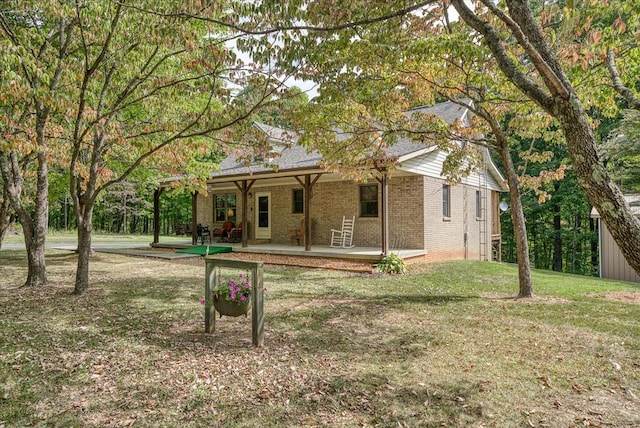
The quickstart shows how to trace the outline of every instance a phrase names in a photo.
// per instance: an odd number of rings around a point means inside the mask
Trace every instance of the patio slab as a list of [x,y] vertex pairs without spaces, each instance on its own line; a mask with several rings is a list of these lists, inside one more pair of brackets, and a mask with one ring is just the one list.
[[[212,243],[211,247],[219,246],[232,247],[234,253],[241,253],[267,254],[293,256],[308,257],[337,258],[350,260],[365,261],[373,263],[380,261],[382,257],[380,248],[368,247],[338,248],[327,246],[313,245],[310,251],[305,251],[304,246],[295,246],[284,244],[278,244],[268,243],[251,245],[247,247],[242,247],[241,243]],[[391,252],[403,259],[422,257],[426,256],[426,250],[418,249],[395,249]],[[153,247],[160,248],[185,248],[191,246],[189,242],[183,243],[164,243],[152,244]]]

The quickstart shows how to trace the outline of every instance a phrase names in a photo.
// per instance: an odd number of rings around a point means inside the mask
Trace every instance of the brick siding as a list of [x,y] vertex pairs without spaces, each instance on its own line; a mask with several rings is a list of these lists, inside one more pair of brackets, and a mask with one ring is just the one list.
[[[475,195],[476,187],[461,185],[451,186],[451,217],[443,220],[442,209],[442,187],[444,180],[421,176],[392,176],[389,181],[389,248],[427,249],[427,260],[465,259],[465,216],[462,208],[466,207],[467,259],[479,259],[479,222],[476,218]],[[340,229],[343,214],[348,217],[356,216],[353,244],[357,246],[370,247],[381,247],[381,224],[380,211],[378,217],[359,217],[359,183],[354,181],[324,181],[320,179],[313,189],[311,201],[312,245],[330,245],[331,229]],[[298,184],[258,187],[258,181],[251,190],[252,198],[248,199],[249,238],[254,238],[255,192],[271,192],[271,243],[290,243],[290,229],[299,228],[304,214],[292,214],[292,190],[302,188]],[[210,190],[207,196],[199,194],[197,216],[199,222],[212,228],[220,227],[221,223],[213,223],[214,191]],[[229,189],[218,193],[236,193],[238,222],[242,217],[240,192]],[[491,217],[486,224],[489,236],[491,232]],[[379,201],[382,187],[378,184]],[[491,208],[485,211],[491,216]],[[368,184],[378,183],[372,180]]]

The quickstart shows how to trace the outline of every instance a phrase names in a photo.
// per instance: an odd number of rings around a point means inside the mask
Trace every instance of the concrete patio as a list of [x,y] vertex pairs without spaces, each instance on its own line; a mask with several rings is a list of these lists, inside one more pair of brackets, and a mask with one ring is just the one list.
[[[381,249],[372,247],[337,248],[328,246],[318,245],[312,245],[310,252],[305,250],[304,246],[268,243],[250,244],[246,247],[242,247],[241,243],[213,242],[211,246],[219,246],[232,247],[234,253],[243,253],[266,254],[306,257],[311,257],[334,258],[357,261],[363,261],[375,263],[381,260]],[[408,259],[426,256],[426,250],[418,249],[391,249],[391,252],[403,259]],[[191,241],[175,242],[150,244],[155,248],[162,248],[177,249],[191,247]]]

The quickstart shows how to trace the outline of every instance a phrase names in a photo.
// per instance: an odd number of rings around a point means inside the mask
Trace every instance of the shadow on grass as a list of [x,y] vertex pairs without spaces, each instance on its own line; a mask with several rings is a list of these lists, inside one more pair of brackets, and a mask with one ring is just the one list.
[[481,406],[468,404],[481,389],[482,385],[466,382],[462,384],[454,383],[423,383],[412,386],[399,386],[386,376],[372,371],[365,371],[354,375],[338,376],[322,379],[316,379],[303,387],[290,393],[288,398],[293,404],[297,403],[308,408],[311,414],[320,415],[316,421],[320,425],[325,422],[321,420],[323,412],[329,417],[328,408],[338,414],[351,413],[355,419],[364,420],[374,425],[391,426],[451,426],[476,421],[482,416]]

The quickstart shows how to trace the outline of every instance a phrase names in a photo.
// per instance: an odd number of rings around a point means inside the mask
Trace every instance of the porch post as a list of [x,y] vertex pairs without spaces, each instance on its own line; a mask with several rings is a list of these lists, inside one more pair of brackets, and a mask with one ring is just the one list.
[[304,239],[305,251],[311,251],[311,233],[312,229],[310,211],[311,189],[312,189],[311,178],[310,174],[305,176],[304,195],[304,222],[305,234]]
[[198,236],[197,233],[197,226],[198,222],[197,217],[197,202],[198,192],[196,191],[192,193],[192,245],[196,245]]
[[241,201],[242,211],[242,219],[241,219],[243,227],[242,228],[242,247],[244,248],[248,246],[248,193],[256,180],[252,180],[249,184],[246,179],[242,181],[242,186],[239,185],[238,182],[234,182],[237,188],[241,191],[242,197]]
[[310,207],[313,186],[317,183],[322,174],[320,173],[311,181],[311,174],[305,175],[304,184],[298,176],[293,177],[303,186],[304,190],[304,235],[305,251],[311,251],[311,237],[312,229]]
[[381,183],[381,229],[382,251],[381,255],[386,257],[389,253],[388,212],[388,171],[385,169],[381,170],[382,174]]
[[164,188],[159,188],[155,189],[153,199],[153,244],[159,243],[160,223],[159,219],[160,201],[160,196]]

